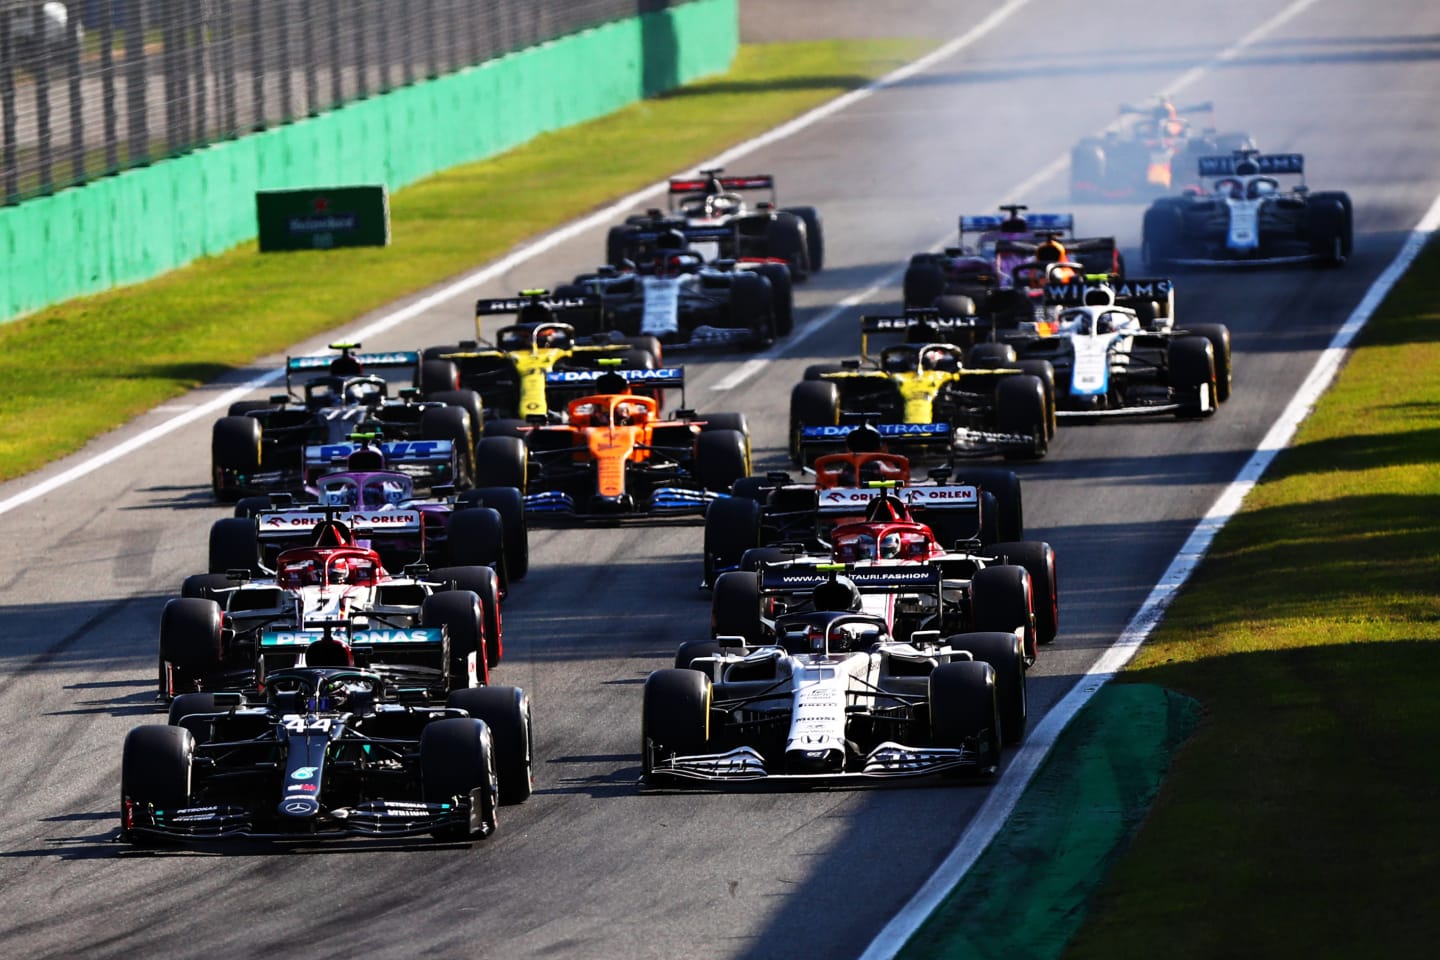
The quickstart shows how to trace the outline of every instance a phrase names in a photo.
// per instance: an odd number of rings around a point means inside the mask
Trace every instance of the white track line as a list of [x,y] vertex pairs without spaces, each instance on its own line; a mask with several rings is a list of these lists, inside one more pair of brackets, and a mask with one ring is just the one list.
[[[640,205],[665,190],[669,180],[660,181],[628,195],[580,220],[573,221],[507,256],[469,273],[409,305],[384,315],[347,337],[364,340],[412,319],[454,297],[474,289],[586,231],[611,222],[627,210]],[[851,92],[698,165],[695,169],[724,166],[768,145],[799,132],[883,88],[898,83],[963,49],[1029,4],[1032,0],[1009,0],[972,29],[924,57],[893,72],[856,91]],[[75,465],[0,502],[0,516],[44,496],[122,458],[192,422],[227,407],[231,403],[282,378],[283,371],[271,371],[254,378],[102,452],[82,457]]]

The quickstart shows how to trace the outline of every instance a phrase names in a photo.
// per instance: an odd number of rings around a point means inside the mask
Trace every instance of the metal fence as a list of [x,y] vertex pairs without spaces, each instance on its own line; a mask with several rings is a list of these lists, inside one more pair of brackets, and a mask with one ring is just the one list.
[[0,0],[0,189],[7,205],[222,140],[319,113],[345,103],[451,72],[591,26],[679,5],[689,0],[71,0],[67,3],[32,0]]

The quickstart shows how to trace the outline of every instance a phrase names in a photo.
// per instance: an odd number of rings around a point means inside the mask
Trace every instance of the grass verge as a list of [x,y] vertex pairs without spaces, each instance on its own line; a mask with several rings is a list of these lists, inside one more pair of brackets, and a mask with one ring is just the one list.
[[[232,369],[491,259],[539,232],[698,162],[916,58],[935,43],[922,39],[746,45],[732,71],[594,121],[546,135],[503,155],[441,174],[396,193],[392,199],[392,246],[260,256],[253,241],[143,284],[77,299],[0,327],[0,481],[16,477],[80,448],[86,440]],[[803,184],[780,184],[782,200],[803,201]],[[470,317],[456,316],[456,336],[471,331]],[[564,278],[536,276],[535,286]]]
[[1440,707],[1434,686],[1440,667],[1440,332],[1434,277],[1440,276],[1440,243],[1432,243],[1372,319],[1344,371],[1233,522],[1220,534],[1201,568],[1121,681],[1156,684],[1191,695],[1205,708],[1199,731],[1181,750],[1151,814],[1093,902],[1090,915],[1065,955],[1074,958],[1165,955],[1169,958],[1429,956],[1440,937],[1440,918],[1425,892],[1440,869],[1440,768],[1433,762]]

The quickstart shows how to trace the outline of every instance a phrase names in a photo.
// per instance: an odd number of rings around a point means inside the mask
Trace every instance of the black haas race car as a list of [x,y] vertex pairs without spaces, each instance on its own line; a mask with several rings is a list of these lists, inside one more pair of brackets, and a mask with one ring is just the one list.
[[[773,175],[722,176],[723,169],[702,170],[697,177],[672,178],[669,182],[669,213],[656,210],[627,218],[624,225],[612,227],[607,238],[606,261],[613,266],[654,257],[657,240],[668,230],[677,229],[709,259],[774,259],[786,263],[797,282],[823,269],[824,251],[823,225],[817,209],[807,206],[778,208]],[[771,199],[752,205],[746,202],[742,192],[768,189]]]
[[244,837],[302,840],[358,835],[392,837],[426,833],[445,841],[462,841],[489,836],[495,830],[497,804],[524,802],[533,791],[530,703],[520,688],[496,686],[453,691],[444,705],[431,705],[371,671],[330,664],[271,672],[262,693],[251,699],[239,693],[184,694],[172,702],[167,723],[135,726],[124,740],[121,781],[121,839],[137,845]]
[[[1264,154],[1251,150],[1239,150],[1228,156],[1206,156],[1198,159],[1199,176],[1214,178],[1209,188],[1193,188],[1181,196],[1158,199],[1145,211],[1142,246],[1147,267],[1154,272],[1177,266],[1271,265],[1313,262],[1340,267],[1350,255],[1353,247],[1353,208],[1349,195],[1339,191],[1311,192],[1303,181],[1304,161],[1301,154]],[[1286,190],[1277,178],[1282,175],[1300,176],[1300,182]]]

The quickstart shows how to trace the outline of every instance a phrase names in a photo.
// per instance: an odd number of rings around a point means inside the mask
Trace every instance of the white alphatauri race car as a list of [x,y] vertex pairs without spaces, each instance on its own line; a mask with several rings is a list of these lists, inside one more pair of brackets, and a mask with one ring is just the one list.
[[642,726],[643,781],[651,786],[692,782],[802,781],[901,778],[941,774],[993,775],[999,768],[1002,745],[1022,740],[1026,713],[1025,665],[1020,638],[1012,632],[965,633],[941,639],[939,631],[916,631],[903,643],[892,638],[885,617],[859,611],[859,594],[847,578],[837,577],[815,590],[814,609],[777,616],[774,641],[750,646],[739,636],[692,642],[679,649],[676,667],[652,672],[645,685]]

